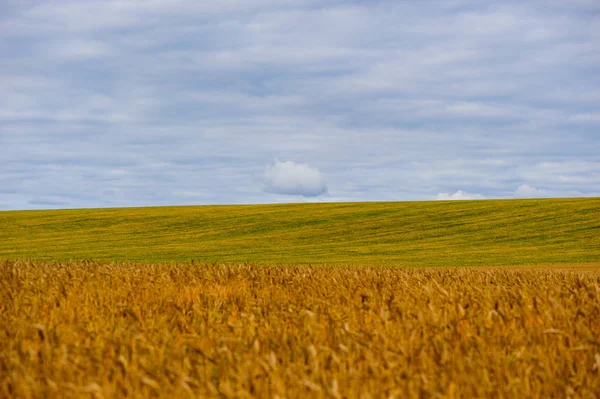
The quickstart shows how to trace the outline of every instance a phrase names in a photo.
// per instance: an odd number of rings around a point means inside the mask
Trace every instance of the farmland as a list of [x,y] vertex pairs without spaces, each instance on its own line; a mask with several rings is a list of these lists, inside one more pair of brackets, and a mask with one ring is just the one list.
[[600,198],[556,199],[438,202],[357,203],[176,207],[0,212],[0,259],[93,260],[149,262],[201,262],[271,264],[388,265],[401,266],[495,266],[538,264],[600,262]]
[[209,397],[222,398],[395,398],[548,397],[597,398],[600,391],[600,202],[599,198],[536,200],[182,207],[0,212],[0,397],[33,398]]
[[0,397],[47,397],[233,397],[342,398],[411,397],[563,397],[596,398],[600,388],[600,272],[595,267],[576,271],[487,268],[464,269],[325,266],[283,266],[101,263],[87,262],[56,263],[0,262]]

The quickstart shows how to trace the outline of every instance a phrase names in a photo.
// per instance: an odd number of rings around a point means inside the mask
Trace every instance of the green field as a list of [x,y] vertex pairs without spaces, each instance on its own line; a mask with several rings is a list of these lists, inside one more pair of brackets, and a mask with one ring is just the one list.
[[600,198],[555,199],[428,202],[287,204],[281,205],[206,206],[36,211],[0,211],[0,259],[35,259],[56,260],[83,259],[146,262],[207,262],[271,264],[320,264],[426,266],[517,265],[600,262]]

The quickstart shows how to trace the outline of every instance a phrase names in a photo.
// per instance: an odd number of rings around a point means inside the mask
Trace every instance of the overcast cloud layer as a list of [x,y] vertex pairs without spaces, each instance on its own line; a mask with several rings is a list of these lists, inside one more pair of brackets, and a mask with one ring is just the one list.
[[0,209],[236,203],[493,198],[600,195],[600,4],[597,0],[484,2],[478,1],[341,1],[273,0],[197,2],[171,0],[93,1],[15,1],[0,2]]

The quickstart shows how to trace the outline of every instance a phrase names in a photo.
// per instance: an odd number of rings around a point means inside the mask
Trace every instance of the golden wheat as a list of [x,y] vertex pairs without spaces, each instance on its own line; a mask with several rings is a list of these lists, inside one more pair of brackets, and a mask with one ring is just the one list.
[[405,397],[566,397],[597,398],[600,391],[600,270],[587,271],[479,269],[406,269],[387,267],[296,266],[270,267],[247,265],[142,264],[77,262],[53,263],[3,261],[0,267],[0,396],[22,398],[45,397],[209,397],[352,398]]

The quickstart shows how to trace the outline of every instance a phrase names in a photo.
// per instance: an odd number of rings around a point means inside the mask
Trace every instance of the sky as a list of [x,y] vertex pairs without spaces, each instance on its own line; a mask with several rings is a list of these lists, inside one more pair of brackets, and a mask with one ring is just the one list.
[[596,0],[480,1],[225,0],[217,2],[173,0],[88,0],[64,1],[1,0],[0,11],[0,209],[37,209],[212,204],[353,201],[388,201],[600,196],[600,2]]

